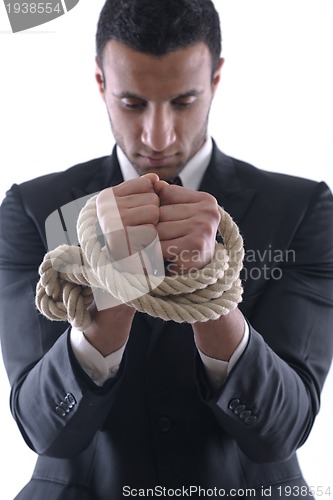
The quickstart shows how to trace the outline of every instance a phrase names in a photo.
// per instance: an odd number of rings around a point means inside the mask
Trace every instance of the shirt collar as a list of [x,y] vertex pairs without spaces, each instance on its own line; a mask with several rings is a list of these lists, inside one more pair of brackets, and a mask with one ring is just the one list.
[[[212,155],[213,145],[211,137],[208,137],[201,149],[197,152],[185,166],[179,175],[180,178],[184,187],[194,190],[198,190],[202,179],[209,164]],[[122,174],[125,182],[126,181],[137,178],[138,174],[135,169],[118,145],[116,149],[119,163]]]

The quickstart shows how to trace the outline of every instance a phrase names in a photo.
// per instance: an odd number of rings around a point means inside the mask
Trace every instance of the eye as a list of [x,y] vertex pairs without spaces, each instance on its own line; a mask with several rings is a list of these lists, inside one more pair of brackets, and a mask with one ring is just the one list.
[[140,99],[136,98],[124,98],[120,100],[122,104],[126,109],[134,110],[137,110],[142,109],[146,107],[146,102]]
[[180,97],[171,102],[175,107],[182,108],[187,108],[194,104],[195,100],[196,102],[196,97],[194,96],[183,96],[185,97]]

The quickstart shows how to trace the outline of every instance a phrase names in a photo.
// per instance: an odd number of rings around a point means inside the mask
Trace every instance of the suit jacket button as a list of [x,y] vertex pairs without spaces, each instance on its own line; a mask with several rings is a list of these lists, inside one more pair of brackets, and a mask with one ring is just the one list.
[[239,415],[246,410],[246,409],[245,405],[239,405],[233,410],[236,415]]
[[254,415],[252,415],[245,418],[244,423],[247,425],[252,425],[256,423],[257,419],[258,418]]
[[242,403],[241,402],[238,398],[234,398],[236,399],[232,399],[229,403],[228,408],[229,406],[229,409],[233,410]]
[[65,398],[65,403],[68,404],[69,408],[72,408],[76,403],[76,401],[74,397],[71,393],[68,393]]
[[59,406],[58,405],[55,409],[56,412],[59,416],[64,417],[66,416],[66,412]]
[[244,420],[249,417],[250,417],[252,413],[250,410],[246,410],[242,412],[241,412],[239,416],[240,419]]
[[58,406],[66,413],[68,413],[70,410],[69,406],[64,402],[62,402],[64,401],[60,402]]
[[158,421],[158,427],[160,431],[160,432],[165,433],[169,432],[171,430],[172,426],[172,421],[167,417],[160,417]]

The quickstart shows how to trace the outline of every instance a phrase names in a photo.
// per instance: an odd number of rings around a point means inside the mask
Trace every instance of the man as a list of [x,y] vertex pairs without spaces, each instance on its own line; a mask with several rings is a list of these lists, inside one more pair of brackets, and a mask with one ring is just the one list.
[[[129,0],[125,2],[107,0],[98,24],[96,81],[106,106],[117,145],[112,155],[11,188],[1,208],[1,328],[3,356],[12,386],[11,409],[26,442],[39,456],[32,479],[17,499],[107,500],[133,496],[228,496],[312,497],[298,466],[295,450],[306,441],[319,408],[320,391],[330,365],[333,343],[330,329],[333,318],[333,198],[325,184],[262,171],[222,154],[207,135],[208,112],[222,72],[219,21],[211,0]],[[180,324],[153,319],[123,304],[101,310],[93,302],[90,308],[92,323],[82,334],[64,323],[52,323],[35,311],[34,298],[39,266],[47,249],[44,221],[51,213],[71,201],[98,192],[98,219],[112,254],[119,255],[124,250],[118,239],[111,238],[113,228],[111,202],[114,196],[124,226],[149,241],[150,228],[158,232],[164,259],[171,262],[177,272],[203,268],[211,259],[219,220],[217,203],[233,216],[244,238],[246,251],[243,302],[225,317],[204,323]],[[166,184],[179,176],[183,187]]]

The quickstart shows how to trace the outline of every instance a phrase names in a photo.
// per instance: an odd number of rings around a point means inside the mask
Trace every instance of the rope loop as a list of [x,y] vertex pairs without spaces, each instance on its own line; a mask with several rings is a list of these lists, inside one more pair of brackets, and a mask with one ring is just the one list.
[[69,322],[78,329],[85,330],[91,321],[88,309],[94,298],[92,289],[101,289],[121,301],[140,311],[167,321],[194,323],[217,319],[221,316],[227,314],[240,303],[243,291],[239,276],[243,265],[244,254],[243,241],[237,226],[228,213],[219,207],[220,219],[218,230],[224,243],[216,243],[212,261],[201,269],[191,270],[185,274],[174,276],[164,276],[163,282],[160,278],[149,275],[149,292],[147,292],[147,276],[143,273],[132,273],[121,271],[110,261],[106,247],[101,245],[97,233],[97,222],[96,195],[89,199],[81,211],[77,223],[77,231],[80,247],[66,245],[62,245],[47,253],[39,269],[40,279],[37,285],[36,296],[36,306],[43,315],[52,320]]

